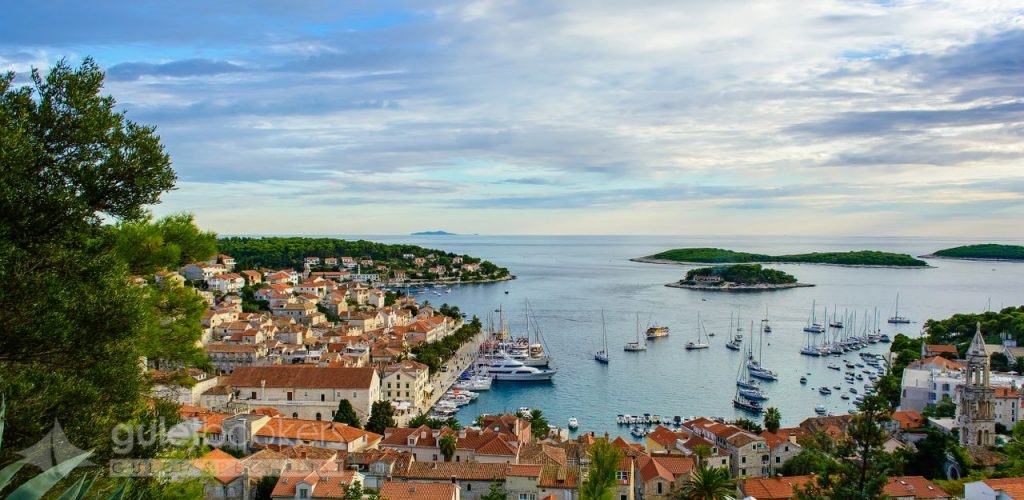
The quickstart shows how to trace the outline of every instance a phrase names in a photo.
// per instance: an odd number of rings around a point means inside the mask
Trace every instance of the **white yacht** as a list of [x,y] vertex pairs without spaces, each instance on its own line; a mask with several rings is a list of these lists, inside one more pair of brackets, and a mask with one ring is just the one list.
[[493,357],[484,361],[488,373],[494,380],[503,381],[550,381],[557,370],[553,368],[539,368],[525,365],[524,362],[507,357]]
[[637,326],[636,340],[631,342],[626,343],[624,347],[624,351],[636,352],[639,351],[647,351],[647,344],[646,339],[641,336],[641,333],[639,321],[639,312],[637,315]]
[[574,430],[578,428],[579,424],[577,419],[574,415],[568,419],[568,428]]

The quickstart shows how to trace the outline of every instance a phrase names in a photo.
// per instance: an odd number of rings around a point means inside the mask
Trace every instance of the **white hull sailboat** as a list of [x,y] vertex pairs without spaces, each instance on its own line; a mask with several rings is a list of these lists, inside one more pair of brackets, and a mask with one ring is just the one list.
[[685,349],[688,350],[707,349],[709,346],[709,340],[703,324],[700,318],[700,314],[698,312],[697,333],[697,341],[686,342]]
[[607,334],[606,330],[603,309],[601,313],[602,323],[602,348],[596,352],[594,356],[596,361],[605,364],[609,363],[609,354],[607,342]]
[[897,293],[896,299],[895,312],[894,316],[893,316],[888,319],[888,323],[893,324],[908,324],[912,322],[907,318],[899,315],[899,294]]
[[636,341],[626,343],[624,347],[624,351],[632,352],[647,351],[647,346],[646,339],[642,335],[639,319],[639,313],[637,313],[636,328]]

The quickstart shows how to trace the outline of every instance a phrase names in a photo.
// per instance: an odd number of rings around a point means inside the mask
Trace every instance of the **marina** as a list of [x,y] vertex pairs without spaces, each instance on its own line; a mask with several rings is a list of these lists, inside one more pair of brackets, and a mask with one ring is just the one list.
[[[955,314],[1024,303],[1024,265],[1008,263],[937,261],[932,269],[898,269],[803,265],[771,265],[818,286],[761,293],[713,293],[664,287],[694,266],[644,264],[627,260],[674,247],[717,246],[782,254],[821,249],[855,249],[872,248],[921,254],[950,245],[945,242],[914,238],[772,239],[765,238],[543,237],[456,236],[441,238],[413,238],[406,236],[393,239],[478,256],[509,267],[518,278],[501,284],[453,285],[443,300],[485,323],[502,308],[512,337],[525,333],[525,299],[529,299],[533,318],[540,328],[556,374],[547,382],[494,381],[490,390],[478,391],[479,397],[456,414],[465,425],[482,413],[515,412],[520,405],[542,409],[549,422],[564,427],[571,416],[578,418],[580,432],[607,432],[629,438],[632,430],[615,422],[618,413],[719,417],[727,420],[752,416],[732,404],[737,390],[737,368],[753,346],[755,360],[775,374],[776,380],[758,379],[761,391],[770,398],[765,405],[781,409],[783,426],[795,425],[814,414],[817,403],[826,406],[825,413],[848,414],[870,380],[884,363],[873,358],[889,349],[880,336],[917,335],[925,318],[946,318]],[[862,334],[866,321],[873,325],[876,312],[881,321],[873,342],[838,355],[800,355],[808,334],[820,339]],[[816,316],[827,324],[834,318],[843,320],[844,328],[824,334],[803,333],[814,302],[829,305],[829,318],[825,321],[820,306]],[[697,313],[708,331],[717,331],[706,349],[686,351],[685,344],[695,339]],[[726,349],[726,342],[735,339],[736,312],[755,320],[753,331],[744,326],[741,350]],[[653,314],[659,326],[669,327],[672,334],[646,342],[646,319]],[[637,339],[637,312],[647,351],[625,352],[617,347]],[[907,324],[889,324],[898,290],[899,314],[918,322]],[[603,346],[602,311],[609,349],[608,364],[594,360]],[[843,386],[852,399],[842,400],[839,393],[819,395],[817,387]],[[772,333],[756,326],[768,308]],[[854,384],[846,382],[847,362],[855,365]],[[844,367],[841,371],[826,368],[832,360]],[[844,310],[857,315],[856,322],[844,316]]]

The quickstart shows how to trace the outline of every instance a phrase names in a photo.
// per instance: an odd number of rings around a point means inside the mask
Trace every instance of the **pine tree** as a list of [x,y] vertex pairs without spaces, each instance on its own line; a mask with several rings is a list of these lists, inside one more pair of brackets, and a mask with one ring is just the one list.
[[342,399],[334,416],[333,421],[347,424],[348,425],[360,429],[362,428],[361,423],[352,405],[348,399]]

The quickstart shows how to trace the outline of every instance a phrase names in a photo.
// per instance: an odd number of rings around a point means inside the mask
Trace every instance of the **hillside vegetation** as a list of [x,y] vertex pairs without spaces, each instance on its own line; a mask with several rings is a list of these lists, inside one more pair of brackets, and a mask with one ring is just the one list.
[[[476,257],[455,254],[408,244],[387,244],[363,240],[354,241],[332,238],[278,237],[255,238],[251,237],[227,237],[216,240],[219,251],[234,258],[237,269],[280,268],[293,267],[301,270],[305,257],[352,257],[357,260],[366,259],[373,260],[375,265],[385,263],[391,270],[406,269],[411,278],[434,278],[438,277],[415,267],[411,260],[402,256],[409,254],[419,257],[433,256],[428,265],[442,265],[448,268],[448,278],[458,276],[463,281],[502,279],[510,276],[508,269]],[[478,271],[459,271],[459,265],[452,260],[460,256],[463,264],[479,264]],[[325,266],[314,270],[332,270]],[[364,267],[363,272],[377,272]]]
[[976,244],[949,248],[933,252],[935,256],[951,258],[974,259],[1024,260],[1024,246],[1014,245],[990,244]]
[[787,273],[772,269],[765,269],[759,264],[738,264],[734,265],[699,268],[688,271],[683,281],[687,283],[695,283],[698,276],[719,276],[723,282],[746,285],[769,284],[773,285],[797,283],[797,278]]
[[669,250],[645,258],[683,262],[710,263],[804,263],[844,265],[912,267],[926,267],[927,263],[909,255],[867,250],[844,252],[821,252],[775,256],[764,254],[747,253],[715,248],[684,248]]

